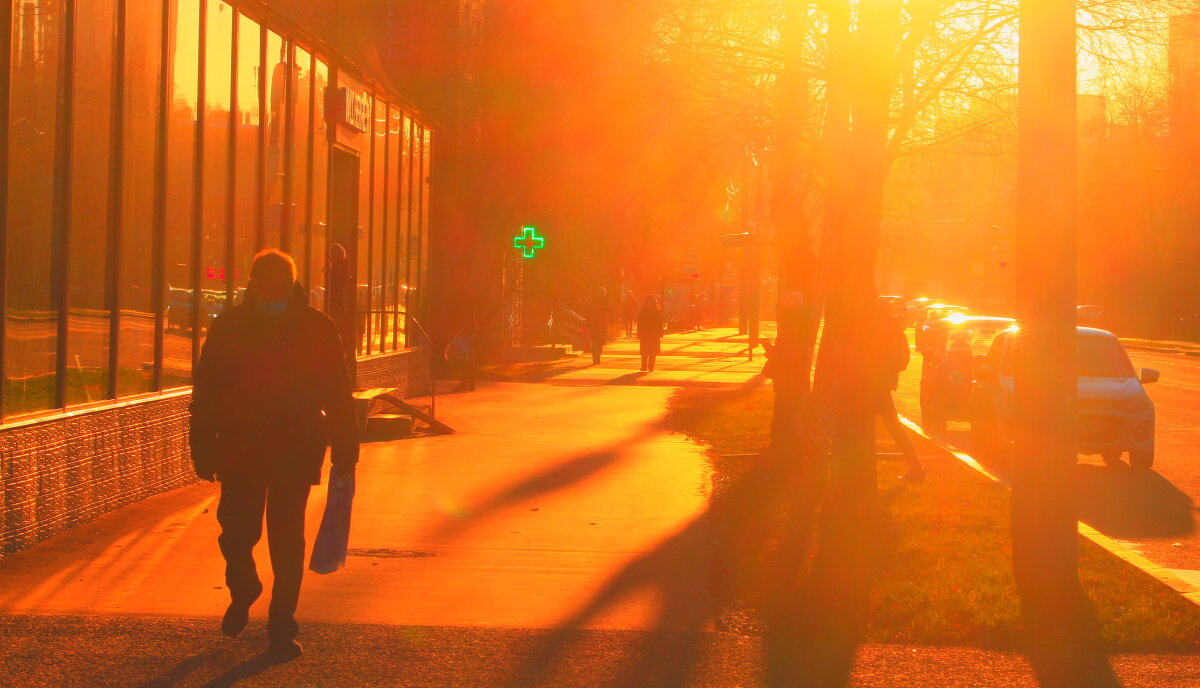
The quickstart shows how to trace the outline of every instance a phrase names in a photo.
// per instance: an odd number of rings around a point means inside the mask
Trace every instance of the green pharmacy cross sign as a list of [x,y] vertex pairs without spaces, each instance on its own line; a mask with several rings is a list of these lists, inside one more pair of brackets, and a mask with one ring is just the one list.
[[513,247],[522,249],[522,254],[525,259],[530,259],[534,258],[537,250],[545,247],[545,238],[537,235],[537,231],[536,227],[526,226],[522,228],[522,235],[513,237]]

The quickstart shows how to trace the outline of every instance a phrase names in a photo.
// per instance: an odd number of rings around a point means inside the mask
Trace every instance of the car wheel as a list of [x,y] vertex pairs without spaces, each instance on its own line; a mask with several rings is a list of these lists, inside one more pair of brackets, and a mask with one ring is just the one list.
[[1101,455],[1106,466],[1113,468],[1122,467],[1121,456],[1121,452],[1106,452]]
[[1134,469],[1143,471],[1150,470],[1153,465],[1154,457],[1154,451],[1152,446],[1150,449],[1140,450],[1131,450],[1129,453],[1130,464]]

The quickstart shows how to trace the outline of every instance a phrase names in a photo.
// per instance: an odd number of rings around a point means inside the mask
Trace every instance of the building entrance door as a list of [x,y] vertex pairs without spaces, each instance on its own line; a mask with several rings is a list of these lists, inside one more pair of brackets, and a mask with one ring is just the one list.
[[[353,370],[356,349],[361,338],[365,322],[362,313],[366,286],[361,284],[357,269],[358,238],[361,232],[358,215],[359,201],[359,174],[360,162],[357,155],[335,146],[332,154],[330,223],[331,267],[328,273],[329,314],[337,323],[347,357]],[[343,262],[334,245],[340,245],[346,257]],[[335,266],[334,260],[341,262],[343,266]]]

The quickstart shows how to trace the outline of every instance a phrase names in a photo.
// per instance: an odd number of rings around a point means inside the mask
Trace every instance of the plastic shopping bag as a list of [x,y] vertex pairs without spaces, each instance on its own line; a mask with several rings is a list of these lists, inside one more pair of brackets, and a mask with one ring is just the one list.
[[336,571],[345,564],[347,552],[353,499],[355,490],[355,477],[353,472],[338,476],[331,467],[328,485],[328,496],[320,527],[313,548],[308,569],[319,574],[327,574]]

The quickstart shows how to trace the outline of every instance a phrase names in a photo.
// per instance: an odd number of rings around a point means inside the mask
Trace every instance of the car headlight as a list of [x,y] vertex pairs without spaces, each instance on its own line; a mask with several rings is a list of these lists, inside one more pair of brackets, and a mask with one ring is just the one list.
[[1151,406],[1149,399],[1144,395],[1137,395],[1121,398],[1117,404],[1117,409],[1123,412],[1132,413],[1142,412],[1148,410]]

